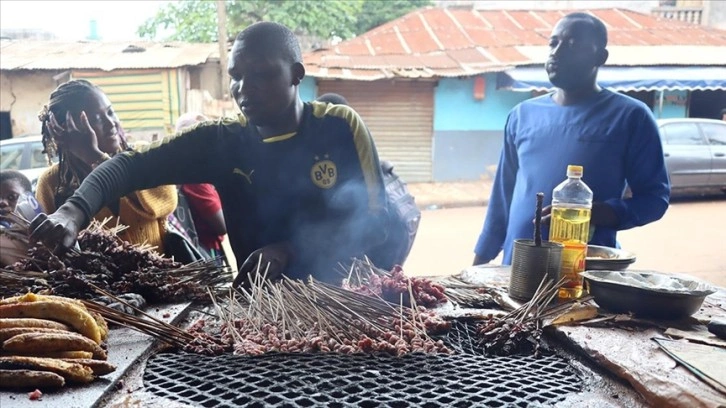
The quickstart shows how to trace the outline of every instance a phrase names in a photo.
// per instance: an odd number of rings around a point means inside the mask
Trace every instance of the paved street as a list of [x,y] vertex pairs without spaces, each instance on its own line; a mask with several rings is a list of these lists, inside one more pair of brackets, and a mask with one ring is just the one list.
[[[624,249],[635,253],[638,259],[629,269],[650,270],[672,273],[686,273],[722,286],[726,286],[726,197],[682,200],[673,203],[664,217],[657,222],[643,227],[619,233],[619,239]],[[404,269],[410,275],[444,275],[453,274],[470,265],[473,258],[473,247],[483,223],[486,207],[470,207],[424,211],[417,239]]]

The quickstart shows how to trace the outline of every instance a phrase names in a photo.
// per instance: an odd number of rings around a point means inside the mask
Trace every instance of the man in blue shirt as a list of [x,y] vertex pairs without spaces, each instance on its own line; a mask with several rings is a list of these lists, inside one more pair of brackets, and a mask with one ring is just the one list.
[[[488,263],[504,250],[503,264],[511,264],[513,240],[533,237],[533,216],[537,192],[544,192],[544,203],[550,203],[553,188],[566,178],[566,166],[571,164],[584,166],[584,181],[594,192],[591,225],[595,229],[590,238],[590,244],[615,247],[617,231],[647,224],[661,218],[669,205],[670,187],[657,126],[649,108],[640,101],[599,87],[596,80],[598,70],[607,60],[607,30],[602,22],[589,14],[573,13],[560,20],[553,30],[550,40],[550,53],[546,66],[550,82],[557,88],[554,92],[522,102],[510,112],[505,128],[504,143],[483,229],[476,245],[474,265]],[[627,182],[632,192],[632,198],[622,199]],[[548,224],[549,216],[542,220]],[[542,233],[548,235],[546,226]],[[549,215],[549,207],[543,212]]]

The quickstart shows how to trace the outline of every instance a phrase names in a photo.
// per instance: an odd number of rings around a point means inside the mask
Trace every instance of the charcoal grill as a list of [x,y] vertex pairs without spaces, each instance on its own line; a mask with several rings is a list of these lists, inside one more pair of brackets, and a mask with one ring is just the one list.
[[271,354],[253,357],[243,356],[228,356],[208,357],[184,353],[168,353],[153,355],[148,361],[143,377],[146,390],[155,395],[186,404],[203,407],[397,407],[526,407],[536,403],[553,404],[582,389],[580,373],[558,355],[493,357],[484,356],[471,340],[470,331],[459,326],[446,339],[458,354],[448,355],[411,354],[399,358],[386,355],[295,354]]

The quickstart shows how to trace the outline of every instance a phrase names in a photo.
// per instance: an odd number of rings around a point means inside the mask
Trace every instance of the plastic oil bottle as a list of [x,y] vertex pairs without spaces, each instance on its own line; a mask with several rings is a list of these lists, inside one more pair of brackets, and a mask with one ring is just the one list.
[[558,185],[553,192],[549,240],[562,243],[564,247],[562,254],[560,276],[568,279],[561,288],[558,295],[560,299],[569,299],[581,297],[583,290],[583,278],[578,274],[584,271],[591,214],[593,194],[590,188],[582,181],[583,166],[569,165],[567,169],[567,179]]

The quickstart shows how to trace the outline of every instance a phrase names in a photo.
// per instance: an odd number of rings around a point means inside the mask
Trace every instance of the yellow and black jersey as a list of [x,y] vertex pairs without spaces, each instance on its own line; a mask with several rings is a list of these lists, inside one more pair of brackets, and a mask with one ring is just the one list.
[[273,243],[289,241],[294,249],[293,262],[288,269],[288,276],[301,277],[311,274],[321,279],[332,280],[331,271],[341,261],[346,261],[353,256],[361,256],[385,238],[387,222],[386,200],[378,156],[372,138],[358,115],[347,106],[314,102],[304,104],[302,120],[296,132],[262,139],[255,127],[242,114],[235,120],[227,119],[199,124],[176,136],[151,145],[146,151],[119,155],[98,168],[70,200],[91,215],[105,203],[127,192],[167,184],[211,183],[216,187],[221,199],[231,245],[239,263],[243,262],[254,250]]

